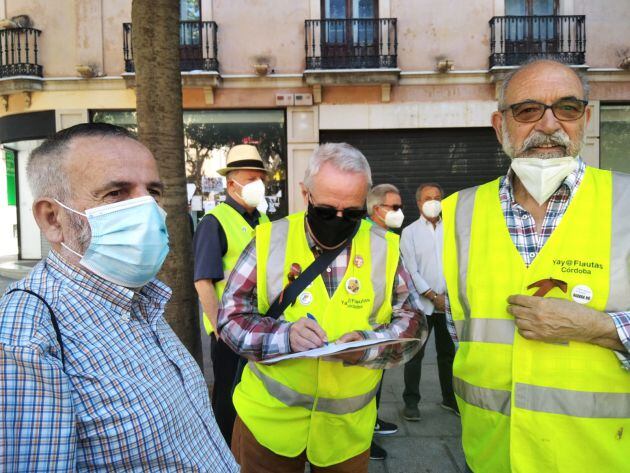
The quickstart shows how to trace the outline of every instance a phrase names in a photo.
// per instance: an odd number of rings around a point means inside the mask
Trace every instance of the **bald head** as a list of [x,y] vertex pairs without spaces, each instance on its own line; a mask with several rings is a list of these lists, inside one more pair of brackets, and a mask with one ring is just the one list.
[[515,102],[511,97],[514,88],[519,88],[523,87],[528,89],[537,87],[537,83],[547,83],[552,85],[557,83],[561,83],[580,91],[578,98],[588,100],[589,87],[585,76],[564,64],[559,62],[545,59],[546,60],[536,60],[526,64],[513,71],[506,76],[499,90],[498,103],[500,110]]

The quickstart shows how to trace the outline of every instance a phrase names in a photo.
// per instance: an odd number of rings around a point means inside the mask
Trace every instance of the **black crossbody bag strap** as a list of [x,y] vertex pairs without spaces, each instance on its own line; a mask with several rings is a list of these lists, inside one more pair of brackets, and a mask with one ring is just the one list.
[[56,336],[57,341],[59,345],[62,365],[65,370],[65,357],[64,350],[61,333],[59,327],[55,314],[51,307],[48,303],[43,297],[36,293],[32,291],[27,289],[22,289],[16,288],[7,292],[7,294],[20,291],[25,292],[37,298],[44,303],[48,310],[50,315],[50,319],[54,329]]
[[[334,250],[326,251],[319,255],[293,282],[289,283],[279,295],[275,299],[264,316],[271,317],[277,320],[288,306],[293,304],[300,293],[318,276],[326,269],[345,248],[350,245],[362,223],[359,222],[353,232],[348,238],[344,244]],[[240,381],[244,367],[247,363],[247,359],[243,357],[239,357],[239,363],[234,381],[232,392]]]

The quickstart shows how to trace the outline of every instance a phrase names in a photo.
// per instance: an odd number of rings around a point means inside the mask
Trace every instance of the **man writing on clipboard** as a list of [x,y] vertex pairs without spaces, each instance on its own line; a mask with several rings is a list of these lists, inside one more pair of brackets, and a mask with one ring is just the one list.
[[353,147],[344,143],[321,145],[310,159],[302,189],[307,211],[294,214],[276,222],[257,227],[255,238],[244,251],[229,278],[219,310],[218,334],[233,350],[249,360],[235,389],[233,400],[238,416],[234,428],[232,448],[243,472],[303,472],[306,460],[311,464],[312,471],[367,472],[369,459],[368,453],[376,416],[374,397],[381,377],[381,370],[403,363],[412,357],[419,348],[419,343],[402,343],[371,347],[362,351],[336,354],[326,359],[298,359],[267,366],[256,362],[282,354],[310,350],[331,342],[346,342],[371,338],[426,338],[426,322],[423,315],[414,311],[408,287],[410,278],[399,258],[398,240],[378,227],[363,222],[366,195],[371,184],[371,173],[366,158]]

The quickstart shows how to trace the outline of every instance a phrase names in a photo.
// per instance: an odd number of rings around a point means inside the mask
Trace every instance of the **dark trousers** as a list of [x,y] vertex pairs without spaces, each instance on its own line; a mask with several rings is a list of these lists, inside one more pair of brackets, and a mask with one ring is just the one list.
[[217,340],[215,333],[210,336],[211,340],[211,358],[213,367],[214,383],[211,400],[213,410],[219,428],[228,445],[232,444],[231,443],[232,434],[236,413],[232,400],[232,391],[239,360],[239,356],[232,351],[221,339]]
[[[443,402],[450,403],[455,401],[452,382],[452,368],[455,352],[454,344],[448,330],[446,322],[446,317],[444,313],[435,313],[427,317],[429,335],[434,330],[437,355],[438,370]],[[421,377],[422,362],[426,346],[426,342],[425,344],[412,359],[407,362],[404,368],[404,376],[405,388],[403,394],[403,398],[405,405],[416,406],[419,402],[421,398],[419,386]]]

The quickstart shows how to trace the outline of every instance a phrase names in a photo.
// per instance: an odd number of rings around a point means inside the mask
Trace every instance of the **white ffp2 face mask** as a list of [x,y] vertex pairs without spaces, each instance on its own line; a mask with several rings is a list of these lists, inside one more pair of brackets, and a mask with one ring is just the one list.
[[539,205],[543,205],[558,188],[567,176],[574,171],[577,165],[577,158],[569,156],[565,157],[541,159],[543,158],[514,158],[511,164],[511,168],[518,177],[529,193],[536,201]]
[[441,211],[441,201],[437,200],[430,200],[423,203],[422,212],[426,218],[436,218],[440,215]]
[[265,195],[265,186],[261,179],[256,180],[245,185],[242,185],[236,181],[234,181],[241,189],[241,197],[246,204],[252,207],[258,207],[264,199]]
[[404,215],[401,209],[395,211],[388,211],[385,216],[384,222],[388,228],[400,228],[404,220]]

